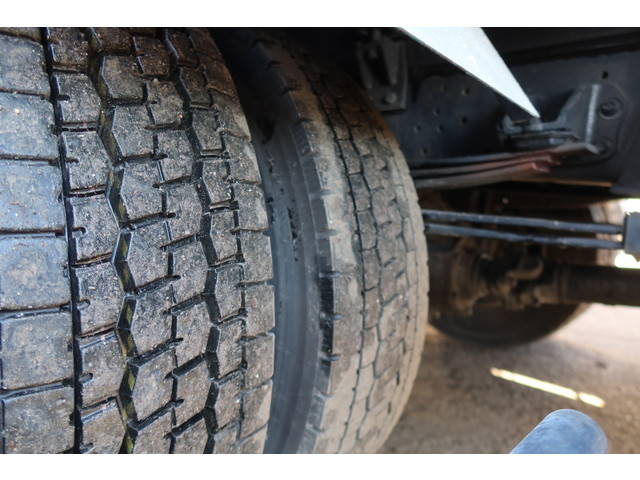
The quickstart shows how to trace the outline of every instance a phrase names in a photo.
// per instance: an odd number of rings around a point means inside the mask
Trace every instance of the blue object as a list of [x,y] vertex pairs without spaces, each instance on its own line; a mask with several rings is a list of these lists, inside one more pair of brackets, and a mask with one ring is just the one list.
[[546,416],[510,453],[515,454],[600,454],[607,453],[608,442],[605,434],[597,422],[584,413],[570,409],[561,409],[553,412]]

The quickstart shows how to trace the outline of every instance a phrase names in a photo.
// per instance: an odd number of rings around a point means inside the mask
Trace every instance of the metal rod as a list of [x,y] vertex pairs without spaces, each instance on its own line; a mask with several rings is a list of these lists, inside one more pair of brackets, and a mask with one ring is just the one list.
[[519,159],[530,159],[542,156],[551,156],[555,158],[569,157],[579,155],[594,155],[598,154],[598,149],[590,144],[582,142],[569,142],[557,147],[539,150],[520,152],[505,152],[468,156],[441,158],[431,158],[427,160],[412,162],[412,165],[420,164],[419,168],[432,168],[436,166],[450,166],[476,164],[506,160]]
[[414,179],[431,178],[435,178],[452,175],[459,175],[483,171],[487,171],[495,169],[509,166],[525,164],[533,162],[539,162],[552,164],[554,161],[550,155],[536,157],[512,159],[493,162],[489,162],[477,164],[471,164],[455,166],[439,167],[418,169],[414,169],[409,172]]
[[549,166],[545,163],[532,161],[526,163],[477,172],[434,178],[422,178],[414,180],[415,189],[454,189],[509,181],[522,179],[549,172],[550,170]]
[[611,224],[572,222],[533,218],[509,216],[446,211],[423,209],[422,214],[424,219],[439,222],[465,222],[477,224],[486,224],[540,228],[550,230],[598,234],[604,234],[615,235],[623,233],[623,226]]
[[427,223],[425,229],[427,235],[436,235],[458,237],[474,237],[501,240],[510,242],[533,243],[571,247],[585,248],[606,249],[615,250],[624,248],[622,242],[608,240],[576,237],[563,237],[533,234],[528,234],[508,232],[479,228]]
[[561,303],[576,304],[585,302],[618,305],[640,306],[640,300],[637,289],[640,281],[640,269],[629,269],[604,266],[557,265],[555,270],[559,285],[558,294],[559,298],[553,303]]

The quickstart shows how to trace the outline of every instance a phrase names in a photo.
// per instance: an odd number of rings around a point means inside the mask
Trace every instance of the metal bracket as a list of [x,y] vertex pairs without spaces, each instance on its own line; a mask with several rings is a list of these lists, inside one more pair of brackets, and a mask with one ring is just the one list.
[[597,84],[582,85],[571,94],[554,120],[546,121],[528,116],[505,115],[497,130],[504,149],[512,153],[500,153],[459,157],[428,159],[428,168],[414,168],[411,172],[417,188],[448,189],[468,187],[527,178],[550,172],[553,167],[565,165],[560,159],[577,158],[565,164],[576,166],[601,161],[613,155],[617,148],[618,133],[621,127],[624,111],[622,97],[614,86]]
[[411,174],[417,189],[427,189],[436,190],[451,189],[482,185],[526,178],[549,172],[552,167],[561,165],[561,160],[575,156],[586,156],[598,154],[598,150],[590,144],[580,143],[567,143],[551,148],[525,152],[489,154],[465,157],[458,157],[430,160],[430,168],[412,169]]
[[518,118],[513,115],[505,115],[499,127],[499,136],[504,146],[510,150],[523,151],[553,148],[568,142],[582,142],[594,145],[598,151],[597,160],[610,157],[615,152],[618,133],[623,118],[624,106],[622,94],[611,84],[585,84],[575,89],[566,101],[555,119],[550,121],[544,121],[539,118],[523,117]]
[[376,107],[381,111],[388,111],[405,109],[407,104],[408,90],[408,71],[406,53],[406,47],[404,39],[395,39],[378,28],[370,29],[370,36],[366,41],[358,42],[356,48],[356,57],[363,85]]

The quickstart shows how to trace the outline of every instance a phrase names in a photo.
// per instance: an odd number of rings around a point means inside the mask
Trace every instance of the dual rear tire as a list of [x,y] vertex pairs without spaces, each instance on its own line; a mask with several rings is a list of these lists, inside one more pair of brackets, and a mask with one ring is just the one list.
[[3,29],[0,33],[0,293],[1,452],[114,452],[141,453],[374,452],[384,442],[405,404],[418,366],[426,321],[427,270],[426,247],[415,193],[404,159],[387,127],[355,85],[336,70],[321,68],[304,53],[285,48],[286,41],[241,30],[216,32],[216,43],[205,29]]

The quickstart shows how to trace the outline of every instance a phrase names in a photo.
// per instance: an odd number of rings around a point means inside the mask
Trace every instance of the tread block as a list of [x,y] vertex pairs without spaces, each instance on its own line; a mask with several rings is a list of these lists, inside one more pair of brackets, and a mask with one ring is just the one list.
[[178,365],[182,365],[205,352],[212,327],[208,311],[204,303],[199,303],[186,310],[180,312],[175,315],[176,321],[176,339],[182,340],[175,349],[175,353]]
[[180,432],[175,434],[173,453],[180,454],[199,454],[204,452],[208,439],[208,433],[204,419],[201,418],[196,422]]
[[88,76],[84,74],[62,73],[56,73],[54,76],[54,84],[56,92],[56,100],[57,106],[62,122],[66,126],[72,126],[91,127],[97,125],[100,112],[100,99],[91,82]]
[[78,300],[76,306],[80,322],[80,334],[85,335],[92,332],[101,330],[115,325],[119,317],[124,292],[116,271],[112,264],[107,262],[82,268],[74,269],[76,295]]
[[102,189],[106,187],[109,171],[110,160],[100,138],[95,132],[63,132],[61,136],[66,160],[65,164],[71,191],[76,191],[90,189]]
[[[345,130],[345,134],[339,136],[345,140],[338,140],[341,156],[346,166],[348,175],[361,174],[362,172],[362,167],[360,159],[353,145],[349,139],[349,135],[348,130]],[[336,129],[335,124],[334,126],[334,132]]]
[[379,320],[379,314],[381,306],[377,287],[373,289],[364,291],[365,323],[365,327],[369,327],[373,326],[377,324]]
[[166,411],[149,423],[142,426],[132,427],[129,433],[125,444],[129,453],[140,454],[164,454],[169,453],[171,442],[170,436],[171,426],[171,411]]
[[32,40],[36,42],[40,42],[41,40],[40,29],[36,27],[0,27],[0,33],[21,37],[24,37]]
[[86,407],[96,403],[100,400],[116,396],[124,373],[125,360],[115,333],[111,332],[97,338],[79,342],[80,358],[80,377],[90,377],[80,381],[80,393],[82,406]]
[[157,154],[163,157],[159,161],[164,182],[190,176],[192,172],[193,153],[185,131],[162,131],[157,133]]
[[176,398],[178,402],[182,402],[175,409],[175,418],[178,425],[182,424],[199,413],[204,409],[209,393],[210,388],[209,371],[205,362],[200,362],[196,366],[185,372],[175,375],[175,380],[177,385],[176,394]]
[[403,358],[403,347],[402,342],[396,343],[395,345],[389,340],[385,340],[380,343],[377,356],[374,365],[374,372],[376,376],[380,376],[389,369],[394,372],[398,372],[401,366],[401,362]]
[[169,254],[161,249],[162,244],[168,242],[168,236],[163,222],[136,229],[130,234],[122,235],[116,259],[116,265],[121,273],[124,284],[128,287],[139,288],[152,282],[167,276],[169,263]]
[[165,33],[165,39],[171,53],[177,65],[197,66],[197,56],[186,33],[178,31],[170,31]]
[[402,314],[403,310],[404,298],[400,295],[396,295],[387,303],[383,304],[378,327],[378,331],[382,340],[386,339],[394,333],[402,321],[407,319]]
[[385,224],[391,220],[390,213],[390,207],[388,197],[380,190],[376,190],[378,191],[373,191],[371,195],[372,211],[375,218],[378,226]]
[[244,230],[266,230],[268,227],[268,220],[262,191],[260,187],[256,185],[242,184],[236,184],[233,189],[235,198],[238,203],[238,228]]
[[368,365],[372,363],[375,359],[379,341],[378,337],[377,328],[371,328],[363,330],[362,335],[363,341],[362,345],[361,360],[361,365]]
[[44,53],[41,45],[27,39],[8,36],[0,34],[0,51],[4,52],[0,58],[0,90],[19,93],[40,95],[46,98],[50,92],[48,77],[45,71]]
[[220,113],[219,117],[220,121],[218,126],[221,132],[226,133],[230,135],[249,140],[251,137],[248,125],[240,104],[235,99],[225,95],[219,94],[215,94],[213,97],[214,106]]
[[273,376],[274,370],[275,343],[273,333],[250,340],[244,344],[244,361],[246,365],[246,370],[244,378],[245,382],[245,388],[252,388],[261,384]]
[[133,33],[138,35],[155,36],[157,32],[158,28],[156,27],[129,27],[128,30]]
[[402,257],[403,249],[400,244],[401,240],[396,237],[393,233],[394,227],[394,223],[388,223],[380,227],[379,238],[377,249],[379,258],[382,265],[388,264],[393,259]]
[[4,415],[4,437],[5,453],[56,453],[64,451],[72,447],[74,442],[74,430],[71,419],[74,406],[74,393],[72,387],[62,387],[10,398],[2,400]]
[[90,44],[93,50],[100,53],[129,53],[131,50],[131,37],[128,31],[121,28],[107,27],[94,27],[89,29],[90,35]]
[[[362,326],[362,320],[361,315],[352,313],[343,315],[342,314],[341,318],[335,319],[326,327],[326,334],[328,338],[331,354],[336,355],[355,355],[359,348],[361,342]],[[341,311],[349,312],[353,310],[350,305]],[[334,286],[335,291],[340,291],[339,286]]]
[[370,211],[365,211],[363,212],[357,212],[357,218],[358,226],[360,233],[361,244],[363,250],[367,250],[375,248],[377,241],[377,234],[375,221]]
[[87,448],[86,453],[104,453],[111,454],[118,453],[123,442],[125,429],[117,402],[114,400],[111,401],[86,414],[81,417],[82,438],[84,447]]
[[392,299],[397,292],[396,287],[398,272],[404,270],[404,266],[400,260],[396,259],[383,267],[380,277],[380,286],[379,288],[382,302],[386,302]]
[[128,300],[120,327],[125,333],[127,348],[135,351],[138,356],[151,351],[171,338],[171,330],[172,320],[169,310],[172,304],[172,289],[168,286],[141,295],[135,299]]
[[183,101],[177,90],[172,82],[161,82],[156,79],[146,84],[148,95],[147,103],[153,123],[157,126],[162,125],[172,125],[181,122],[183,118]]
[[181,89],[187,98],[189,107],[203,107],[207,108],[211,105],[211,100],[207,86],[206,80],[202,73],[194,68],[184,67],[179,69],[178,83]]
[[73,250],[73,261],[81,262],[109,254],[116,248],[119,232],[119,228],[106,197],[101,195],[96,197],[75,198],[69,199],[69,207],[71,222]]
[[[391,369],[387,369],[382,376],[376,379],[373,384],[371,392],[367,400],[369,410],[386,409],[385,407],[393,397],[395,390],[399,388],[397,380],[397,371]],[[362,429],[366,431],[367,428],[366,424],[370,421],[370,427],[374,423],[371,421],[372,411],[365,419]],[[384,423],[376,425],[378,429]]]
[[88,53],[89,45],[84,33],[80,28],[47,28],[46,33],[53,65],[55,70],[86,72],[88,68]]
[[172,255],[172,273],[180,278],[173,281],[174,297],[176,303],[181,303],[204,292],[205,284],[207,278],[208,266],[202,245],[198,240],[175,250]]
[[246,437],[266,425],[269,419],[270,405],[271,407],[272,385],[270,382],[260,387],[245,393],[242,398],[242,407],[244,418],[241,427],[241,437]]
[[156,185],[161,179],[157,163],[141,163],[127,166],[117,173],[117,178],[113,189],[113,193],[117,212],[122,219],[132,221],[162,213],[163,205],[162,191]]
[[15,389],[52,383],[73,377],[72,324],[70,314],[61,312],[5,319],[0,322],[0,331],[1,335],[0,344],[1,383],[3,389]]
[[207,88],[212,89],[229,96],[235,96],[235,87],[231,76],[225,64],[207,55],[203,55],[200,59],[201,61],[201,69],[205,79]]
[[263,453],[264,444],[266,443],[267,430],[268,429],[264,428],[259,431],[253,434],[247,438],[243,439],[239,445],[239,453],[244,454],[259,454]]
[[213,367],[214,373],[218,378],[223,377],[239,368],[242,362],[242,348],[239,342],[242,336],[242,322],[239,320],[214,327],[214,334],[211,348],[213,355]]
[[212,407],[214,419],[217,429],[219,429],[239,419],[240,413],[240,401],[239,397],[242,387],[242,378],[240,374],[234,374],[228,378],[221,380],[213,380],[213,392],[212,397],[213,403]]
[[213,251],[213,256],[210,260],[213,264],[217,263],[236,255],[238,252],[238,242],[233,232],[236,227],[235,224],[234,213],[231,211],[212,212],[205,220],[207,224],[206,231],[208,234],[203,240],[207,246],[207,250]]
[[199,55],[206,55],[219,61],[223,61],[222,56],[220,53],[207,28],[189,28],[188,34],[194,49]]
[[102,59],[100,67],[98,85],[101,94],[110,100],[116,102],[122,102],[141,103],[144,98],[143,82],[134,58],[130,57],[114,56],[107,56]]
[[130,402],[127,412],[137,420],[141,421],[162,408],[171,400],[171,396],[173,381],[169,374],[174,367],[172,350],[167,350],[140,364],[132,363],[130,367],[128,386],[130,390]]
[[62,192],[62,184],[58,168],[46,165],[29,165],[22,162],[5,162],[0,163],[0,203],[3,207],[0,211],[0,231],[21,232],[46,231],[63,232],[65,227],[64,209],[62,204],[59,200]]
[[232,201],[231,188],[227,181],[228,174],[225,162],[221,160],[207,160],[202,163],[202,170],[201,181],[202,189],[205,193],[210,207]]
[[274,288],[270,285],[256,285],[245,287],[245,294],[246,324],[246,335],[250,337],[265,333],[275,327]]
[[144,76],[154,77],[159,76],[164,77],[169,75],[170,71],[170,66],[169,55],[162,41],[153,38],[137,36],[133,38],[135,49],[137,62]]
[[69,281],[66,274],[67,264],[67,248],[65,240],[61,238],[5,238],[0,240],[0,310],[13,310],[59,306],[70,301]]
[[364,268],[364,288],[367,290],[374,288],[380,283],[380,264],[375,250],[366,250],[362,252]]
[[363,178],[361,175],[352,175],[349,179],[353,193],[356,211],[361,212],[369,210],[371,206],[370,196]]
[[259,183],[261,179],[255,154],[253,147],[247,139],[237,137],[223,133],[222,136],[225,148],[230,158],[229,165],[230,174],[229,178],[233,180],[240,181]]
[[149,157],[153,155],[153,132],[147,129],[150,124],[148,113],[144,106],[117,106],[107,117],[107,127],[108,131],[105,139],[105,143],[114,157],[134,158]]
[[213,449],[213,454],[232,454],[237,453],[237,447],[236,443],[239,430],[238,424],[234,424],[227,427],[214,434]]
[[218,132],[218,121],[214,112],[209,110],[194,110],[192,113],[192,130],[199,152],[203,156],[222,153],[223,146],[221,137]]
[[239,265],[231,265],[217,269],[215,277],[214,297],[218,313],[220,319],[224,319],[233,315],[237,314],[242,306],[242,290],[240,283],[242,280],[242,267]]
[[358,402],[362,400],[366,402],[367,398],[370,393],[375,380],[374,378],[373,363],[359,368],[357,384],[355,401]]
[[58,156],[57,139],[53,133],[54,119],[53,108],[50,102],[42,98],[24,95],[15,95],[0,91],[0,155],[17,158],[53,160],[57,160]]
[[202,215],[202,209],[198,194],[193,184],[184,184],[175,187],[166,189],[166,212],[169,216],[168,224],[171,241],[177,241],[194,235],[199,234]]
[[271,249],[270,237],[260,232],[241,231],[239,234],[242,253],[245,261],[244,266],[244,282],[258,282],[268,280],[272,277],[272,264],[270,255]]

